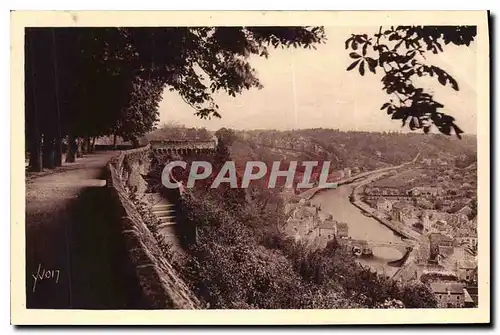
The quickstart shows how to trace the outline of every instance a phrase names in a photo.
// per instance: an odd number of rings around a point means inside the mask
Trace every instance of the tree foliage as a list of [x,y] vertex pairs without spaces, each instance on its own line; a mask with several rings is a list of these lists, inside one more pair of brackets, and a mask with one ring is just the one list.
[[[26,135],[30,156],[38,162],[41,143],[48,151],[44,161],[50,160],[50,152],[58,151],[53,142],[59,143],[68,134],[70,143],[78,136],[83,137],[118,134],[133,140],[151,130],[158,119],[158,106],[163,88],[178,92],[185,101],[195,109],[195,113],[202,118],[220,117],[219,108],[212,98],[212,94],[218,91],[224,91],[233,96],[253,87],[261,87],[255,71],[248,62],[249,55],[268,57],[270,48],[284,47],[298,47],[311,48],[325,39],[323,28],[317,27],[173,27],[169,28],[147,27],[91,27],[87,28],[28,28],[26,34]],[[40,170],[39,164],[31,164],[35,170]]]
[[345,48],[352,51],[348,55],[354,60],[346,69],[350,71],[356,68],[361,76],[368,72],[376,73],[377,69],[382,72],[382,78],[383,90],[393,98],[382,105],[381,110],[386,110],[393,120],[401,120],[403,127],[407,125],[411,130],[422,129],[427,134],[433,125],[442,133],[448,135],[452,133],[459,137],[463,131],[456,125],[453,117],[440,111],[445,106],[434,99],[433,95],[420,86],[415,78],[427,76],[434,77],[441,85],[450,87],[458,92],[459,86],[456,80],[446,71],[434,65],[426,63],[426,53],[431,52],[435,54],[444,52],[444,46],[451,44],[459,46],[468,46],[473,42],[477,32],[475,26],[392,26],[387,29],[381,26],[375,34],[354,34],[345,41]]

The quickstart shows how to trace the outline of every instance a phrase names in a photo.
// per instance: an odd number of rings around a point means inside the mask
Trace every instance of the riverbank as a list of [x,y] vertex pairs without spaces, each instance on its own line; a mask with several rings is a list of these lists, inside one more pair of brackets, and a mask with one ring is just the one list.
[[311,200],[317,193],[325,190],[334,189],[339,186],[353,183],[357,181],[362,178],[369,177],[376,174],[382,174],[377,177],[381,177],[385,176],[385,172],[389,172],[414,164],[417,160],[420,154],[420,151],[413,160],[396,166],[392,166],[375,170],[365,172],[357,174],[357,175],[342,179],[335,183],[335,187],[329,186],[318,186],[305,191],[297,196],[306,200]]
[[396,221],[390,221],[384,218],[383,215],[360,200],[356,200],[356,196],[354,194],[356,191],[357,186],[353,191],[353,195],[350,200],[352,204],[358,208],[363,212],[368,214],[376,220],[392,230],[402,236],[408,239],[414,240],[418,240],[420,238],[420,234],[408,228],[401,223]]

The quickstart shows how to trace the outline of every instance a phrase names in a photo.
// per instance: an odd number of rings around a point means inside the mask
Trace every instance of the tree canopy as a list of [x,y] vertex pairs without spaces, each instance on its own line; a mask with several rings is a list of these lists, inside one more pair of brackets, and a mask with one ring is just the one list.
[[[67,136],[70,149],[75,149],[73,143],[77,137],[86,138],[114,134],[136,142],[139,137],[152,130],[158,121],[158,106],[165,88],[178,93],[200,118],[221,117],[221,112],[213,97],[214,92],[224,91],[233,97],[247,89],[262,87],[256,72],[249,62],[250,55],[267,58],[273,48],[313,48],[327,39],[323,27],[88,27],[83,28],[27,28],[26,33],[26,136],[32,169],[39,170],[41,166],[52,167],[60,164],[62,138]],[[427,133],[433,125],[443,134],[462,133],[453,117],[440,111],[444,106],[435,100],[432,95],[416,84],[415,77],[434,76],[442,84],[458,90],[458,83],[450,74],[436,66],[425,63],[425,52],[443,52],[443,44],[470,45],[476,35],[476,28],[465,26],[398,26],[380,30],[373,34],[352,35],[346,42],[346,49],[352,49],[350,55],[354,60],[347,70],[357,68],[360,74],[382,70],[383,90],[394,98],[382,106],[393,119],[400,120],[412,129],[422,129]],[[43,145],[43,160],[40,152]]]
[[115,134],[134,140],[151,130],[158,120],[158,106],[164,88],[178,92],[185,102],[192,106],[200,118],[220,117],[219,108],[212,98],[212,94],[222,90],[233,96],[249,88],[261,86],[254,70],[248,62],[250,54],[268,58],[269,48],[286,47],[299,47],[310,48],[325,39],[323,28],[317,27],[173,27],[169,28],[147,27],[101,27],[97,28],[28,28],[26,32],[26,134],[32,169],[41,170],[40,148],[44,147],[43,166],[53,167],[54,152],[60,152],[61,138],[68,135],[71,149],[74,138]]
[[348,72],[356,68],[361,76],[368,72],[376,73],[377,69],[383,72],[382,82],[384,91],[391,96],[390,100],[382,105],[381,110],[386,110],[393,120],[401,120],[403,127],[407,125],[411,130],[422,129],[427,134],[433,125],[443,134],[449,135],[453,132],[460,138],[462,131],[455,122],[453,117],[439,111],[445,106],[434,99],[433,95],[420,86],[414,78],[426,76],[435,77],[442,86],[447,85],[458,92],[458,82],[446,71],[434,65],[426,63],[426,53],[431,52],[435,54],[444,52],[443,45],[453,44],[459,46],[469,46],[474,41],[477,31],[475,26],[392,26],[388,28],[379,27],[378,31],[372,34],[354,34],[345,41],[345,50],[351,50],[350,55],[353,61],[347,68]]

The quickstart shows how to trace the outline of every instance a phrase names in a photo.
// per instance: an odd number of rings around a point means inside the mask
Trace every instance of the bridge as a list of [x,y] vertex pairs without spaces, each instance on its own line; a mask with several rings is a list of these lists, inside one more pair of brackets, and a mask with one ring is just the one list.
[[214,152],[217,146],[217,139],[211,140],[160,140],[150,141],[151,148],[155,154],[171,154],[186,155],[204,153],[210,153]]
[[373,256],[373,248],[380,247],[390,247],[395,249],[399,251],[404,255],[412,251],[415,245],[414,243],[402,241],[400,242],[394,241],[377,241],[369,240],[347,239],[341,239],[340,242],[346,244],[351,247],[354,255],[359,256]]

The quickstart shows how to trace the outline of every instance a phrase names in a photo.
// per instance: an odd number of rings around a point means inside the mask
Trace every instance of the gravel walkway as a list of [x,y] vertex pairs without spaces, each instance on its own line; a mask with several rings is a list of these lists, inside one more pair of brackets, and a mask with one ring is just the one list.
[[36,177],[26,184],[26,280],[27,308],[39,308],[64,309],[68,308],[89,309],[116,309],[129,307],[127,284],[121,275],[120,260],[120,248],[113,227],[114,217],[109,208],[108,194],[103,174],[105,165],[117,152],[99,152],[79,159],[73,164],[65,164],[64,168],[52,174]]

